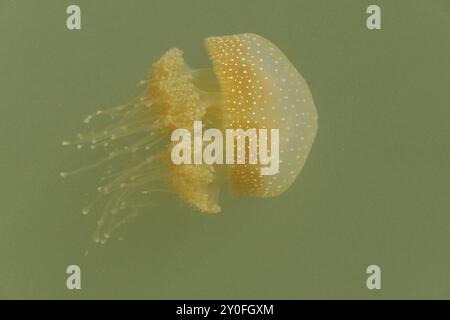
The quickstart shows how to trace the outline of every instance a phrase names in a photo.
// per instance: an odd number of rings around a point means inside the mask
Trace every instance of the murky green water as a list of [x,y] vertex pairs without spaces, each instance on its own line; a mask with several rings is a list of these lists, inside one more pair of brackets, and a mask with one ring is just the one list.
[[[311,298],[450,298],[450,142],[450,89],[450,1],[376,1],[382,9],[382,30],[370,31],[365,27],[367,1],[76,1],[82,9],[82,31],[68,31],[65,26],[66,8],[73,1],[0,1],[1,182],[0,239],[0,298]],[[137,218],[126,227],[123,241],[114,240],[84,256],[96,220],[95,216],[82,216],[80,212],[93,186],[91,174],[64,180],[58,172],[91,161],[89,154],[61,148],[61,141],[83,130],[84,116],[98,109],[119,104],[136,93],[136,83],[144,77],[154,61],[170,47],[180,47],[191,65],[200,67],[209,65],[202,41],[205,36],[242,33],[260,33],[278,45],[298,68],[309,83],[319,113],[319,131],[306,166],[293,186],[279,198],[264,200],[234,198],[224,191],[221,201],[224,212],[216,216],[207,216],[193,211],[171,197],[161,197],[156,206]],[[78,264],[82,271],[82,291],[66,290],[66,266]],[[382,290],[366,289],[366,267],[372,264],[380,265],[382,272]]]

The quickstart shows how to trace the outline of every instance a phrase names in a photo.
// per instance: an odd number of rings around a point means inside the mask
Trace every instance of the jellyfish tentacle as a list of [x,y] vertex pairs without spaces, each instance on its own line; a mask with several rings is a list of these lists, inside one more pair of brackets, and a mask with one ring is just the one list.
[[[163,179],[163,175],[158,175],[158,166],[156,161],[161,155],[159,154],[150,156],[138,164],[124,170],[114,179],[104,186],[100,188],[103,194],[108,196],[107,203],[99,220],[97,228],[94,234],[94,238],[98,241],[106,240],[101,237],[104,228],[110,234],[109,227],[116,219],[124,219],[122,218],[113,218],[120,212],[135,208],[125,204],[132,202],[132,198],[137,194],[140,194],[140,191],[148,189],[151,183]],[[123,214],[127,216],[128,212]]]

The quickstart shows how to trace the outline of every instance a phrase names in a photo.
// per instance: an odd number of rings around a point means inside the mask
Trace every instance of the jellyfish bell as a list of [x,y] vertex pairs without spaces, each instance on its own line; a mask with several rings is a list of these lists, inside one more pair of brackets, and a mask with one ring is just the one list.
[[253,34],[243,34],[221,37],[211,37],[206,39],[206,46],[216,74],[221,85],[225,100],[224,111],[228,116],[224,118],[226,127],[255,128],[279,128],[280,142],[279,146],[280,156],[280,163],[279,174],[273,176],[260,174],[258,166],[246,165],[236,165],[231,167],[229,177],[232,191],[236,194],[263,197],[271,197],[279,195],[289,187],[303,168],[316,134],[317,128],[317,114],[311,93],[305,81],[301,75],[287,58],[275,45],[263,37]]
[[[62,177],[97,167],[107,167],[106,175],[102,176],[97,195],[91,203],[84,209],[84,213],[101,208],[102,212],[94,238],[102,243],[114,231],[143,208],[152,205],[153,201],[149,195],[162,190],[173,192],[187,204],[200,212],[211,213],[220,212],[219,195],[224,182],[228,180],[232,194],[259,197],[272,197],[281,194],[292,184],[304,165],[314,140],[317,129],[317,115],[312,96],[304,79],[281,51],[267,39],[253,33],[227,36],[205,38],[205,46],[212,64],[212,68],[194,69],[184,62],[182,50],[174,48],[169,50],[154,64],[147,81],[143,81],[144,89],[138,97],[123,105],[88,116],[85,122],[90,122],[101,115],[111,118],[105,126],[95,129],[90,133],[80,135],[78,139],[62,144],[106,149],[106,156],[93,164],[71,172],[62,172]],[[193,124],[200,121],[205,128],[216,128],[224,132],[228,129],[279,129],[277,149],[281,153],[276,175],[261,175],[265,163],[221,164],[188,164],[178,165],[172,162],[170,155],[175,143],[170,138],[173,131],[183,127],[194,135]],[[271,144],[273,137],[267,135],[267,145]],[[243,147],[249,152],[250,142]]]

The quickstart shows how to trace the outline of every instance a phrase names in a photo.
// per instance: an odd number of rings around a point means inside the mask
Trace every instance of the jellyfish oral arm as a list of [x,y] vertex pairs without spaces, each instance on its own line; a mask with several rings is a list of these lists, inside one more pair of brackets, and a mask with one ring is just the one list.
[[[192,132],[185,128],[179,128],[174,130],[171,135],[171,141],[176,144],[172,147],[171,156],[172,161],[175,165],[188,164],[206,164],[210,165],[215,164],[225,164],[229,165],[240,164],[247,164],[260,165],[260,175],[273,175],[278,173],[279,169],[279,129],[271,129],[268,136],[268,129],[261,129],[251,128],[246,130],[240,129],[225,129],[225,158],[223,147],[223,134],[221,130],[214,128],[207,129],[203,134],[203,125],[202,121],[194,121]],[[270,140],[270,150],[267,148]]]

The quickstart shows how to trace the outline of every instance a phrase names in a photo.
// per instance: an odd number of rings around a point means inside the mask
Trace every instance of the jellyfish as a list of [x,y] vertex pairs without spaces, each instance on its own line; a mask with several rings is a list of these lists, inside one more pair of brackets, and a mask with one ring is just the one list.
[[[278,196],[290,187],[304,166],[316,135],[317,127],[317,114],[312,95],[305,80],[280,49],[268,40],[256,34],[244,34],[208,37],[204,42],[212,67],[196,69],[185,63],[181,49],[171,48],[153,65],[147,80],[143,80],[141,93],[126,103],[107,110],[99,110],[85,119],[86,123],[94,122],[94,127],[89,133],[81,134],[74,141],[64,141],[62,145],[72,145],[79,149],[100,149],[104,155],[96,162],[71,172],[61,172],[63,178],[93,168],[101,169],[100,183],[92,200],[83,210],[84,215],[95,210],[100,210],[94,241],[103,243],[125,222],[153,204],[155,193],[169,191],[175,194],[186,204],[197,211],[205,213],[220,213],[219,195],[226,180],[233,195],[266,198]],[[261,175],[261,164],[192,164],[176,165],[171,161],[170,154],[174,142],[170,140],[171,132],[178,128],[187,128],[192,132],[193,121],[201,121],[205,127],[222,129],[231,128],[250,129],[279,128],[278,150],[280,155],[278,173],[273,175]]]

